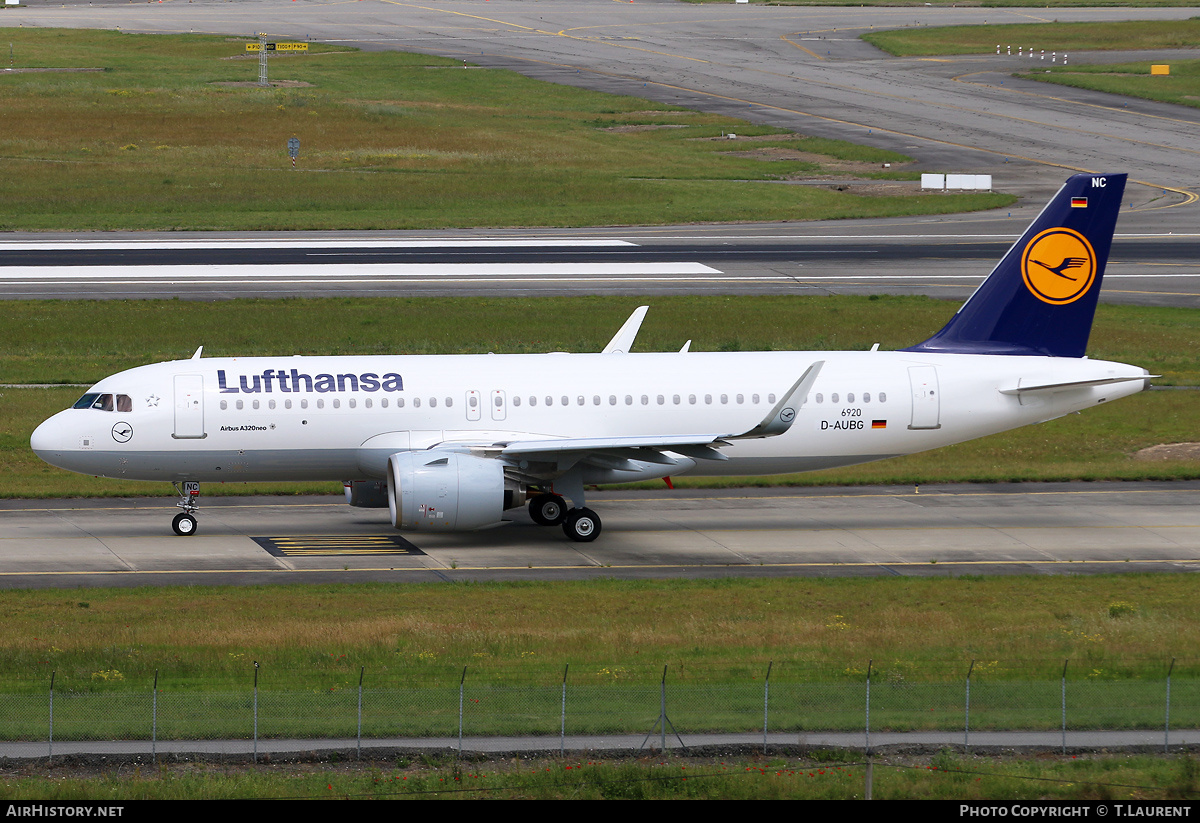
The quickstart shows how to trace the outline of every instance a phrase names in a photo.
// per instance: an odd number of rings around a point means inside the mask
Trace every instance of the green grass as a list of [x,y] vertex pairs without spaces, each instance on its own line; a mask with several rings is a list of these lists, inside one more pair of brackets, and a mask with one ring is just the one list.
[[[363,668],[367,690],[409,687],[456,690],[465,666],[470,688],[524,687],[556,690],[567,664],[572,688],[654,689],[667,665],[672,688],[735,685],[758,690],[770,660],[773,684],[822,683],[862,686],[870,660],[876,684],[955,684],[947,701],[954,702],[973,659],[975,683],[1056,683],[1067,658],[1070,681],[1112,688],[1161,683],[1171,658],[1176,658],[1175,677],[1200,682],[1200,604],[1188,575],[1128,575],[1078,577],[786,578],[699,581],[310,585],[6,591],[0,601],[5,634],[0,640],[0,690],[44,694],[52,672],[61,693],[148,693],[156,672],[166,693],[199,689],[244,692],[259,661],[258,683],[265,691],[328,694],[354,692]],[[1113,617],[1113,603],[1127,604],[1133,610]],[[1123,699],[1100,705],[1136,705]]]
[[1200,18],[1175,21],[1145,21],[1015,24],[941,27],[918,27],[864,34],[863,39],[888,53],[899,56],[919,56],[953,54],[994,54],[997,44],[1003,48],[1009,45],[1030,48],[1069,53],[1084,50],[1115,50],[1189,48],[1200,45]]
[[1200,60],[1171,60],[1169,76],[1151,75],[1151,62],[1082,66],[1059,67],[1020,74],[1023,78],[1078,88],[1082,88],[1200,108]]
[[[645,302],[651,306],[636,343],[635,351],[676,351],[689,338],[694,351],[863,350],[878,342],[884,350],[902,348],[929,337],[955,313],[959,303],[919,296],[661,296],[646,298],[584,296],[541,298],[403,298],[255,299],[209,302],[169,300],[55,301],[7,301],[0,333],[0,383],[90,383],[119,370],[162,360],[186,359],[203,343],[205,356],[324,355],[378,354],[519,353],[554,351],[599,351],[634,308]],[[1100,305],[1087,354],[1092,357],[1141,364],[1164,376],[1160,384],[1200,385],[1200,357],[1192,344],[1200,333],[1200,314],[1183,308]],[[299,328],[304,328],[303,345],[296,341]]]
[[560,728],[565,672],[568,734],[639,733],[655,723],[664,673],[672,723],[681,734],[761,730],[766,669],[771,668],[769,728],[778,731],[862,729],[866,678],[870,666],[873,730],[962,730],[966,674],[971,673],[972,730],[1060,728],[1063,660],[1068,660],[1068,726],[1072,729],[1161,728],[1166,670],[1173,660],[1172,727],[1193,729],[1200,721],[1200,639],[1193,588],[1186,576],[1125,575],[1078,578],[791,579],[464,584],[153,588],[7,592],[0,602],[7,633],[0,641],[0,738],[45,739],[50,677],[55,677],[54,740],[147,739],[151,733],[151,686],[157,682],[157,734],[160,739],[246,738],[256,717],[260,737],[354,737],[359,727],[358,679],[363,678],[361,726],[364,737],[458,735],[460,680],[463,685],[463,730],[467,735],[556,734]]
[[[203,342],[206,355],[337,354],[599,351],[640,300],[629,298],[577,298],[292,299],[213,302],[159,301],[14,301],[5,305],[6,321],[0,331],[0,383],[91,383],[120,370],[154,361],[186,358]],[[1134,460],[1131,454],[1150,445],[1195,440],[1200,414],[1194,391],[1145,393],[1078,415],[923,454],[839,470],[764,478],[678,480],[681,485],[925,483],[965,481],[1198,478],[1198,461],[1146,462]],[[955,304],[926,297],[656,297],[638,340],[638,351],[674,351],[690,337],[694,351],[781,350],[865,350],[878,341],[884,349],[900,348],[928,337],[954,313]],[[0,497],[171,495],[169,485],[91,478],[46,466],[28,449],[29,435],[40,421],[71,404],[82,388],[20,389],[0,389]],[[1200,385],[1200,359],[1193,344],[1200,331],[1200,316],[1188,309],[1101,305],[1088,355],[1142,366],[1162,375],[1159,384]],[[337,493],[337,484],[213,484],[205,494],[283,493]],[[295,329],[306,328],[304,347],[295,348]]]
[[[143,799],[185,800],[250,798],[307,799],[392,799],[753,800],[758,799],[837,800],[863,799],[865,788],[864,765],[855,754],[818,750],[805,757],[756,757],[688,758],[676,753],[625,760],[595,757],[484,759],[457,760],[445,756],[401,757],[385,761],[314,763],[300,762],[250,766],[193,763],[143,767],[80,768],[73,764],[49,766],[45,774],[12,776],[5,779],[5,797],[9,802],[120,801]],[[879,800],[928,799],[951,801],[1135,801],[1196,799],[1198,766],[1194,757],[1141,755],[1041,756],[1035,759],[1008,756],[984,757],[942,751],[932,755],[879,757],[873,762],[872,797]]]
[[[236,38],[23,28],[8,30],[17,66],[104,67],[103,72],[5,74],[0,80],[5,126],[0,135],[0,230],[203,229],[384,229],[477,226],[561,226],[861,217],[953,212],[1003,206],[1012,198],[996,194],[866,196],[807,185],[764,185],[798,178],[847,174],[823,168],[828,161],[856,160],[863,175],[879,175],[879,164],[907,162],[904,156],[811,139],[731,118],[536,81],[511,72],[467,66],[449,59],[392,52],[362,52],[314,43],[310,53],[272,59],[270,77],[304,85],[267,89],[256,87],[258,60],[244,58],[244,41]],[[746,155],[761,138],[786,138],[806,157]],[[292,170],[285,144],[293,136],[302,142],[298,167]],[[732,130],[739,140],[720,139]]]
[[155,683],[158,739],[248,738],[256,725],[260,738],[353,737],[359,732],[359,680],[363,682],[361,725],[363,737],[458,735],[460,682],[466,735],[558,734],[566,673],[567,734],[643,733],[655,724],[664,674],[672,723],[684,735],[715,731],[754,733],[763,727],[764,678],[770,665],[769,729],[778,731],[863,729],[867,672],[870,667],[872,730],[962,730],[967,671],[971,670],[971,728],[976,730],[1060,728],[1063,663],[1067,665],[1067,722],[1070,729],[1161,729],[1167,669],[1172,666],[1171,727],[1194,728],[1200,721],[1200,607],[1186,575],[1118,575],[1087,577],[785,579],[392,585],[388,584],[8,591],[0,600],[5,632],[0,644],[0,739],[44,740],[48,729],[48,687],[54,678],[54,740],[147,739],[151,736],[151,690]]

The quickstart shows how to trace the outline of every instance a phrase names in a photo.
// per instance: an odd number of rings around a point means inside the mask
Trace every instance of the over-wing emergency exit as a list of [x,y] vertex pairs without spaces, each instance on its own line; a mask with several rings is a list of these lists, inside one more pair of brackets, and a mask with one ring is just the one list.
[[108,477],[175,482],[179,495],[176,533],[194,534],[200,482],[342,480],[353,506],[386,507],[395,528],[421,530],[476,530],[502,524],[513,510],[526,505],[535,523],[561,526],[571,540],[596,539],[602,522],[586,505],[585,486],[685,475],[758,475],[816,470],[910,454],[1054,418],[1145,389],[1151,376],[1141,367],[1084,358],[1126,176],[1081,174],[1072,176],[949,323],[930,339],[900,351],[711,353],[630,353],[646,307],[636,311],[600,354],[201,358],[142,366],[106,378],[34,431],[30,445],[44,461],[69,470]]

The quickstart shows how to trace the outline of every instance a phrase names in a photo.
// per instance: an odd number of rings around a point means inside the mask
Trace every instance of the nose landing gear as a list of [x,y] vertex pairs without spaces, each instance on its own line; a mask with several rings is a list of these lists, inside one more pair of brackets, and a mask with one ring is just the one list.
[[173,531],[180,536],[189,536],[194,534],[198,528],[197,520],[194,515],[198,509],[199,483],[195,481],[187,481],[182,483],[176,482],[172,483],[180,498],[176,503],[177,507],[184,510],[176,515],[172,522]]

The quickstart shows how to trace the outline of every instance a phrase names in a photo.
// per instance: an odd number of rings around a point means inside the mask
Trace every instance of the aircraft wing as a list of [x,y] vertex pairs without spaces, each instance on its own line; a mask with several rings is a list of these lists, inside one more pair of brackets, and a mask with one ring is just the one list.
[[517,461],[523,460],[570,463],[597,455],[620,460],[637,460],[668,465],[674,462],[662,452],[670,452],[695,459],[714,460],[729,459],[718,450],[733,440],[779,436],[789,430],[825,362],[819,361],[810,366],[757,425],[743,432],[719,432],[690,434],[572,438],[552,438],[515,441],[499,445],[498,451],[491,451],[495,456]]
[[729,459],[716,449],[726,444],[727,435],[717,434],[620,437],[571,438],[519,441],[507,444],[500,450],[498,456],[513,459],[528,459],[548,461],[570,456],[583,457],[592,453],[656,463],[668,464],[674,461],[662,456],[662,452],[668,451],[700,459],[724,460]]

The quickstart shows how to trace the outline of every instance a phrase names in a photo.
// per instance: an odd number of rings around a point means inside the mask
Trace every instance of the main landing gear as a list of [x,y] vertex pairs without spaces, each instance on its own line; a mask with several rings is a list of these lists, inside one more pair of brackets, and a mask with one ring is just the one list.
[[172,522],[172,527],[175,533],[180,536],[189,536],[194,534],[198,528],[197,520],[194,515],[198,509],[199,483],[194,480],[181,483],[177,482],[172,483],[180,498],[175,505],[184,511],[175,516]]
[[567,509],[567,502],[560,494],[544,493],[536,496],[529,501],[528,510],[535,523],[545,526],[561,524],[565,535],[576,542],[590,542],[596,539],[601,530],[601,520],[595,512],[585,507]]

